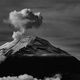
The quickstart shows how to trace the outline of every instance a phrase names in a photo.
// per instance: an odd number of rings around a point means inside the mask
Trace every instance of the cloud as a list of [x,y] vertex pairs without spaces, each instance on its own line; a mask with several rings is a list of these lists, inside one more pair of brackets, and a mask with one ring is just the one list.
[[18,29],[18,31],[13,33],[13,38],[15,39],[16,37],[16,39],[20,37],[20,34],[22,37],[22,34],[26,34],[27,30],[30,29],[35,28],[39,28],[42,23],[42,17],[40,13],[40,12],[35,13],[33,12],[29,9],[24,9],[20,11],[15,11],[17,10],[10,12],[9,17],[9,21],[8,22],[14,26],[14,27]]
[[[39,79],[35,78],[32,76],[25,74],[24,75],[20,75],[17,77],[18,76],[14,76],[10,77],[10,76],[0,78],[0,80],[41,80],[43,79]],[[57,74],[52,77],[48,77],[43,80],[61,80],[62,76],[59,74]]]
[[29,34],[28,36],[27,31],[28,29],[37,28],[35,29],[39,28],[42,23],[42,17],[40,13],[41,12],[37,12],[35,13],[29,9],[22,9],[21,11],[17,11],[15,10],[9,13],[9,18],[10,19],[6,20],[3,21],[9,24],[10,24],[17,29],[17,31],[13,31],[13,33],[12,37],[14,40],[10,42],[8,42],[4,44],[1,46],[0,47],[0,61],[3,61],[5,58],[5,56],[1,56],[5,54],[3,53],[6,53],[8,50],[9,49],[15,45],[16,43],[17,45],[17,43],[20,39],[24,37],[25,34],[27,38],[27,35],[29,38]]
[[[0,63],[4,61],[6,59],[6,55],[5,57],[1,51],[0,52]],[[1,53],[2,53],[2,54],[1,55]]]

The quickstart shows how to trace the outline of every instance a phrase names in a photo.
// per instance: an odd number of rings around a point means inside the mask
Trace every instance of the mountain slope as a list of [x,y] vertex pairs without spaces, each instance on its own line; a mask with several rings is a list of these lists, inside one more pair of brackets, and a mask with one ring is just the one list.
[[10,75],[14,74],[16,75],[25,74],[25,73],[33,76],[39,78],[41,78],[45,76],[51,76],[56,73],[60,73],[65,75],[69,75],[71,76],[72,74],[76,74],[80,73],[80,63],[76,58],[72,56],[68,53],[67,52],[55,47],[48,42],[48,41],[38,37],[36,37],[36,38],[27,43],[27,42],[25,39],[21,44],[21,41],[19,42],[13,47],[8,51],[7,51],[5,55],[8,58],[5,61],[0,64],[0,74],[5,76],[6,75]]
[[[26,40],[22,42],[22,41],[18,42],[18,44],[15,45],[14,47],[11,48],[11,50],[6,53],[6,55],[9,55],[10,56],[10,54],[12,55],[17,55],[18,54],[18,55],[22,55],[22,56],[25,55],[25,56],[59,56],[60,57],[60,56],[72,56],[69,54],[66,51],[62,50],[60,48],[57,48],[52,45],[47,40],[37,37],[34,40],[30,40],[30,42],[27,43],[27,41]],[[10,53],[12,51],[12,53]],[[27,44],[28,44],[28,45]],[[10,54],[9,54],[10,53]]]

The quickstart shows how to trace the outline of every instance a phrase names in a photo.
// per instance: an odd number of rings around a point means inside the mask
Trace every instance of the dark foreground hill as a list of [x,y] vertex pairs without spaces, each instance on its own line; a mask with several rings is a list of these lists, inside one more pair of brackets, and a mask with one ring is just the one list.
[[[15,52],[15,48],[18,48],[16,47],[12,48],[4,55],[8,58],[5,61],[0,64],[0,76],[16,75],[25,74],[25,73],[33,76],[38,78],[42,78],[46,76],[52,76],[57,73],[59,73],[63,75],[63,78],[66,78],[63,80],[74,80],[70,78],[72,78],[72,75],[80,74],[80,64],[79,60],[78,60],[74,57],[70,55],[70,54],[65,51],[60,49],[61,48],[57,48],[52,45],[47,41],[38,37],[37,37],[33,40],[25,47],[20,48],[17,52],[17,49]],[[17,44],[17,45],[21,45],[19,44],[21,43]],[[26,45],[26,42],[25,43]]]

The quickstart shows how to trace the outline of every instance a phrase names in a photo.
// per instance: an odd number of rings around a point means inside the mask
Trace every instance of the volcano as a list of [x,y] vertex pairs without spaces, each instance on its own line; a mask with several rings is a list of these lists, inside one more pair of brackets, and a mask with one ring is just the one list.
[[61,74],[63,80],[77,80],[79,79],[75,79],[74,75],[76,74],[80,74],[80,61],[75,58],[75,57],[71,55],[67,52],[61,49],[56,47],[52,44],[46,40],[39,37],[34,37],[37,35],[29,35],[28,32],[29,29],[34,29],[32,28],[38,29],[42,23],[43,18],[40,12],[34,12],[29,9],[25,8],[27,9],[23,9],[20,11],[14,11],[10,12],[9,16],[9,20],[7,22],[19,30],[17,32],[13,31],[13,36],[12,34],[13,41],[9,42],[6,43],[1,46],[0,47],[0,61],[2,57],[5,58],[3,57],[7,58],[2,62],[0,62],[0,76],[18,76],[24,74],[32,75],[33,76],[41,79],[41,78],[45,77],[49,77],[54,75],[55,74]]
[[64,75],[65,77],[65,75],[70,76],[73,74],[79,74],[80,72],[80,61],[75,58],[75,57],[71,55],[67,52],[63,50],[52,45],[51,43],[44,39],[37,37],[35,37],[35,39],[30,40],[28,44],[27,43],[27,38],[25,38],[21,40],[14,46],[7,51],[4,55],[7,57],[5,61],[3,61],[0,65],[0,76],[15,75],[25,74],[26,73],[35,77],[40,78],[47,76],[51,76],[55,74],[56,73],[60,73]]

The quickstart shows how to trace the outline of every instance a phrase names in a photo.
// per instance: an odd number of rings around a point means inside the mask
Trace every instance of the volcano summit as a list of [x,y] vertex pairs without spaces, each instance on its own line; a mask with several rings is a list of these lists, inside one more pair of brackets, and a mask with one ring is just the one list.
[[[27,29],[35,28],[39,28],[39,27],[42,23],[42,19],[43,19],[40,13],[35,13],[29,9],[24,9],[18,12],[16,11],[11,12],[9,17],[9,21],[6,21],[9,23],[19,30],[19,31],[13,33],[12,38],[15,39],[11,42],[8,42],[0,46],[0,56],[4,56],[6,58],[0,65],[0,72],[1,76],[12,75],[12,74],[16,76],[18,75],[25,74],[25,73],[31,75],[35,77],[41,78],[47,76],[51,76],[57,73],[61,73],[63,76],[64,80],[74,80],[70,77],[74,74],[79,74],[80,72],[80,61],[75,58],[75,57],[71,55],[67,52],[61,49],[54,46],[46,40],[36,36],[32,36],[26,35],[27,33]],[[64,77],[67,76],[66,78]]]

